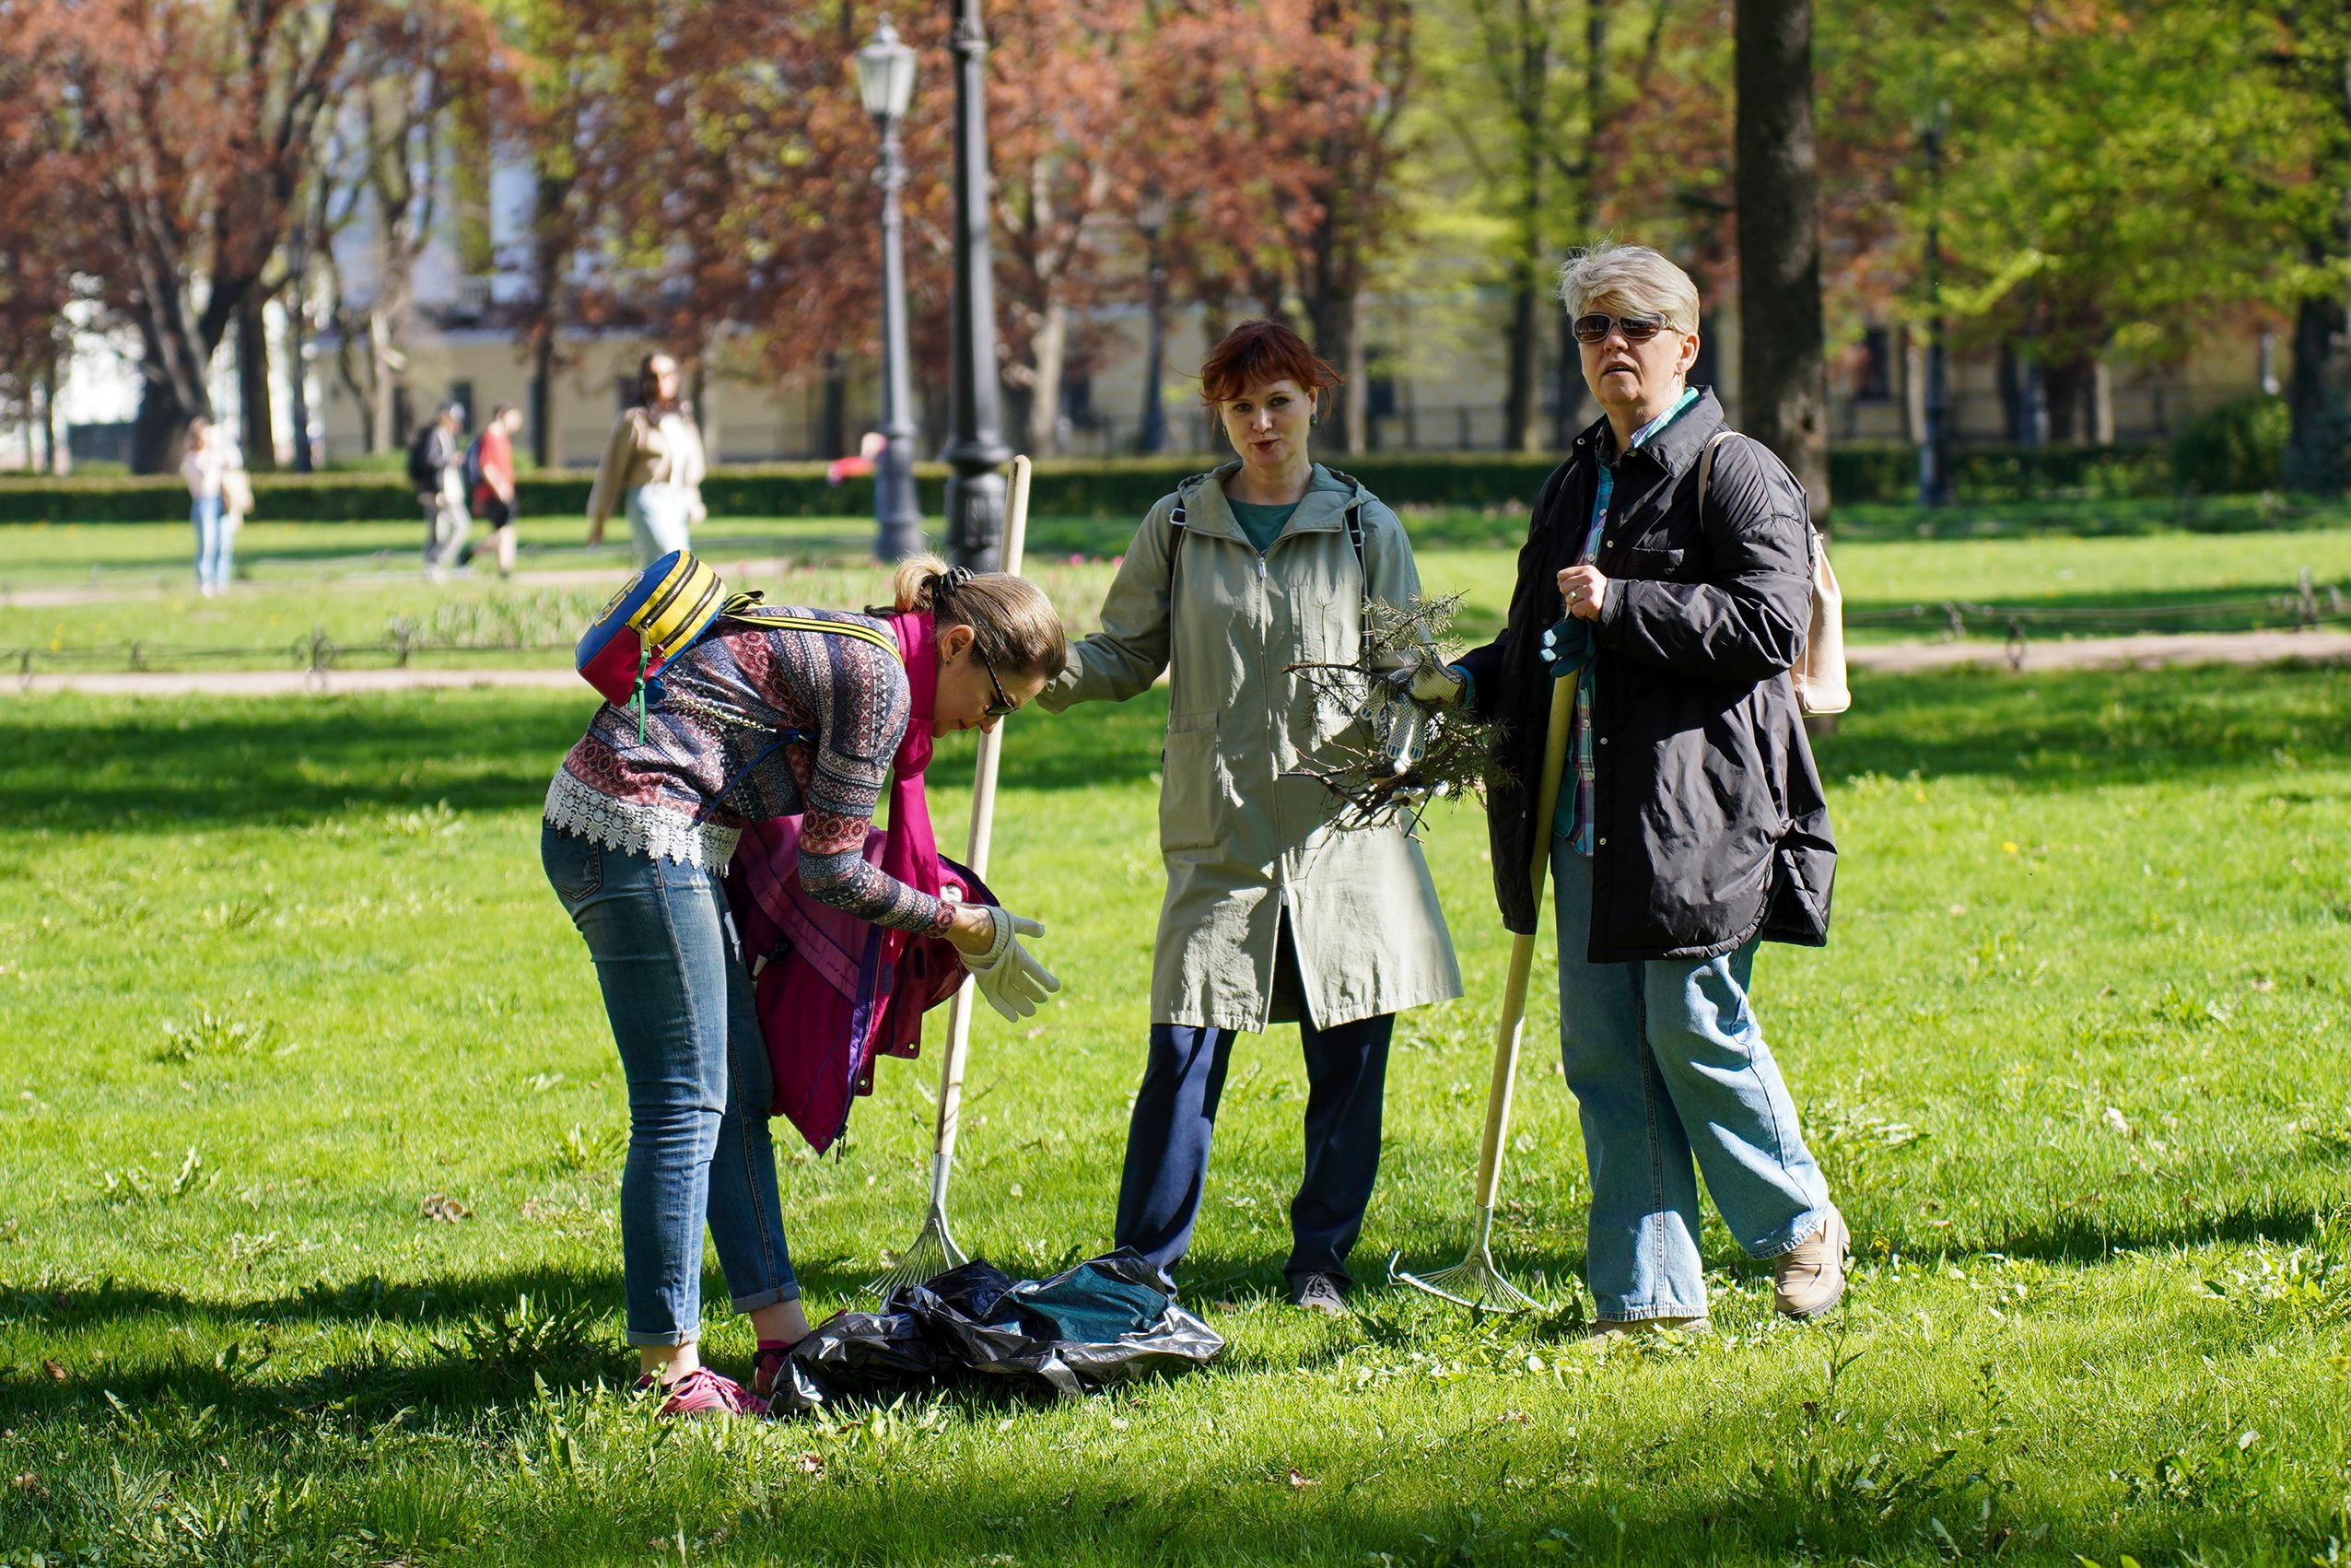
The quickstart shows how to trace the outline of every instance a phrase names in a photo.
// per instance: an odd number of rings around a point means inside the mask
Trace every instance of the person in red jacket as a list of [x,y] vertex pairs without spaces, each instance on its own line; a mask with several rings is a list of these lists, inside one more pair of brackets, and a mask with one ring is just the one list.
[[469,498],[473,514],[490,522],[492,531],[485,544],[494,548],[500,577],[511,576],[516,556],[516,493],[512,439],[523,421],[520,412],[513,404],[500,404],[476,438],[467,465],[474,476]]

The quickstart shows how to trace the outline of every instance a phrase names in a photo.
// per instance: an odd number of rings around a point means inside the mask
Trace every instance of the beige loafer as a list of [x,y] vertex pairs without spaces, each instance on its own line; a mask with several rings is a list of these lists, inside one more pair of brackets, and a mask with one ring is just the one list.
[[1814,1318],[1836,1307],[1844,1293],[1846,1278],[1844,1263],[1851,1237],[1841,1213],[1832,1208],[1814,1235],[1774,1259],[1773,1296],[1776,1312],[1799,1321]]

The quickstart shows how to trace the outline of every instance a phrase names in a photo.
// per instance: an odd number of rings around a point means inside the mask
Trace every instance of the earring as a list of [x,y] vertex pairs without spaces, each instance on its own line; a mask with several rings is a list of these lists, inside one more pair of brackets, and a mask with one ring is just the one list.
[[1320,421],[1320,416],[1318,413],[1310,415],[1309,424],[1310,427],[1318,426]]

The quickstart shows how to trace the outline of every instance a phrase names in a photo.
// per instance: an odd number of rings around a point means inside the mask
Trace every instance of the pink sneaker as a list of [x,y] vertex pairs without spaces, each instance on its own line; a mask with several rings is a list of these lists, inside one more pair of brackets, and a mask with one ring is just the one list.
[[[712,1415],[766,1415],[766,1403],[733,1381],[706,1367],[698,1367],[668,1386],[668,1396],[658,1412],[664,1417],[697,1417]],[[653,1386],[649,1374],[637,1381],[637,1388],[643,1389]]]
[[772,1398],[789,1355],[786,1350],[761,1349],[754,1355],[753,1389],[754,1397],[765,1399]]

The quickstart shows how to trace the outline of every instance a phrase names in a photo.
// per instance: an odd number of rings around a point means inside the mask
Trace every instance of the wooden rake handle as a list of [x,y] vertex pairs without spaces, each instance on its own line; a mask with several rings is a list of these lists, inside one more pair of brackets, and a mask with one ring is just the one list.
[[[1534,934],[1514,935],[1502,1012],[1498,1023],[1487,1112],[1477,1180],[1479,1208],[1490,1211],[1497,1200],[1504,1131],[1508,1125],[1536,941]],[[1533,834],[1535,848],[1530,858],[1529,881],[1538,930],[1551,838],[1550,827],[1561,785],[1575,682],[1571,679],[1553,680]]]
[[[976,1000],[976,984],[967,974],[950,1003],[947,1047],[942,1064],[934,1145],[932,1196],[934,1205],[942,1202],[960,1124],[960,1105]],[[992,824],[1003,727],[1000,721],[996,728],[983,732],[978,742],[965,863],[978,875],[986,876],[992,837]],[[1023,561],[1032,470],[1030,459],[1024,455],[1013,458],[1000,570],[1017,575]]]

